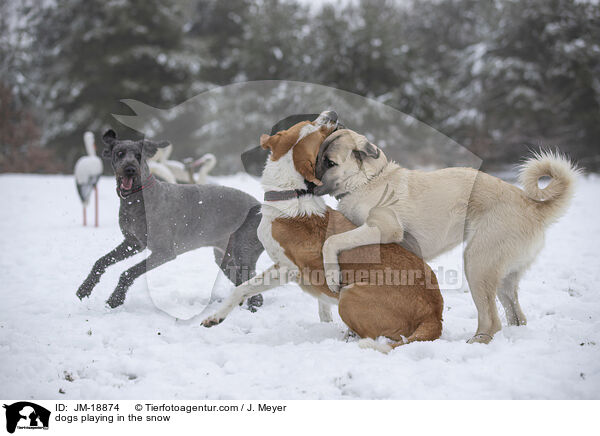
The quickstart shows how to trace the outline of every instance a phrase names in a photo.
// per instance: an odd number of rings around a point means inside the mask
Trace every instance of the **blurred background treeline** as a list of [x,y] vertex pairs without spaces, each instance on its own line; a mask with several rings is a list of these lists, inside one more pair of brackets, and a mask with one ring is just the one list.
[[[81,136],[86,129],[98,134],[113,125],[123,137],[140,135],[117,122],[111,114],[134,114],[120,99],[138,100],[156,108],[169,109],[207,90],[232,83],[268,79],[292,80],[327,85],[376,100],[418,119],[461,144],[483,160],[483,167],[491,170],[514,164],[531,149],[541,146],[561,148],[589,170],[600,171],[600,6],[598,0],[439,0],[431,1],[381,0],[312,1],[299,0],[0,0],[0,172],[69,172],[75,160],[84,153]],[[206,141],[195,146],[175,147],[174,156],[179,158],[211,151],[220,158],[219,174],[238,170],[228,157],[253,144],[216,144]],[[248,118],[264,125],[265,132],[277,119],[260,120],[261,105],[248,104]]]

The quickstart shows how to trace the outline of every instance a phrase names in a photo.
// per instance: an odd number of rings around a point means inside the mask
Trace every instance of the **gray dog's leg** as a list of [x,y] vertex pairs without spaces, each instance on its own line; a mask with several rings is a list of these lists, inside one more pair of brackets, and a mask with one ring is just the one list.
[[[259,205],[250,209],[244,223],[230,237],[224,254],[221,260],[220,267],[229,279],[237,286],[247,281],[256,275],[256,265],[257,261],[264,249],[257,236],[256,230],[261,221],[260,209]],[[252,296],[247,300],[248,308],[251,312],[255,312],[257,307],[261,307],[263,303],[263,297],[260,293]],[[217,254],[215,250],[215,259]]]
[[170,254],[162,253],[157,250],[156,253],[152,253],[144,260],[125,271],[121,275],[117,286],[107,301],[107,303],[112,309],[124,303],[127,291],[137,277],[175,258],[175,254]]
[[81,299],[90,295],[93,289],[99,281],[106,268],[114,264],[132,256],[140,252],[141,247],[135,242],[126,239],[117,247],[96,261],[90,273],[76,293],[77,297]]

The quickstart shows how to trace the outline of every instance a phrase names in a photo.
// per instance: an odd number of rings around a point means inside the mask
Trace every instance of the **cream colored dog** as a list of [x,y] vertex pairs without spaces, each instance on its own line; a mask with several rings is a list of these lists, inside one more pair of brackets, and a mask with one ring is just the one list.
[[[346,128],[335,132],[324,141],[319,152],[316,177],[324,183],[315,189],[316,194],[331,194],[340,200],[338,210],[359,227],[351,231],[331,236],[324,244],[323,253],[328,285],[332,291],[338,291],[340,280],[338,257],[340,252],[360,246],[377,243],[403,242],[424,259],[429,260],[465,241],[464,262],[465,272],[478,313],[478,332],[468,341],[488,343],[501,327],[495,301],[496,294],[505,310],[509,325],[525,325],[526,318],[519,304],[517,292],[519,280],[543,247],[545,229],[565,212],[574,192],[577,170],[566,158],[553,153],[539,153],[524,163],[519,174],[522,190],[497,178],[470,168],[449,168],[430,172],[407,170],[388,160],[382,151],[361,135]],[[370,209],[381,205],[382,196],[390,196],[386,210],[394,212],[369,217]],[[552,178],[547,187],[540,188],[537,181],[544,176]]]

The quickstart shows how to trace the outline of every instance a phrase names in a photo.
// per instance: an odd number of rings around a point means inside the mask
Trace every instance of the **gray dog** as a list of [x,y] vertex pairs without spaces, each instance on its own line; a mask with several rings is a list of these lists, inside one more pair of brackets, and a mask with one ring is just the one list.
[[[114,131],[109,129],[102,138],[106,146],[102,157],[110,158],[117,182],[117,192],[120,198],[119,224],[125,239],[120,245],[96,261],[90,273],[76,293],[80,299],[89,296],[107,267],[132,256],[146,248],[152,253],[144,260],[122,273],[117,286],[107,302],[112,309],[124,303],[128,289],[136,278],[150,270],[174,259],[180,254],[201,247],[214,247],[215,260],[231,281],[237,286],[254,275],[256,262],[264,248],[257,237],[257,228],[260,222],[260,203],[248,194],[235,189],[213,185],[179,185],[158,181],[150,174],[146,159],[154,155],[158,149],[168,146],[169,142],[118,140]],[[248,300],[249,308],[253,311],[262,304],[262,297]]]

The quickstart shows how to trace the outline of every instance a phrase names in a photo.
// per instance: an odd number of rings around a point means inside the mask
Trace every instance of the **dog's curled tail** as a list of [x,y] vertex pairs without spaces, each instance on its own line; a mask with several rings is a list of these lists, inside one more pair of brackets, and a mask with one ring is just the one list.
[[389,353],[393,349],[406,343],[402,341],[380,341],[370,338],[363,338],[358,341],[358,347],[365,349],[372,349],[376,350],[385,354]]
[[[548,151],[540,151],[534,153],[532,157],[528,159],[521,165],[519,173],[519,181],[526,195],[537,202],[541,208],[546,209],[548,218],[553,219],[557,218],[565,212],[574,194],[577,176],[582,172],[567,157],[556,152]],[[550,178],[549,184],[542,189],[539,185],[539,180],[544,177]]]

